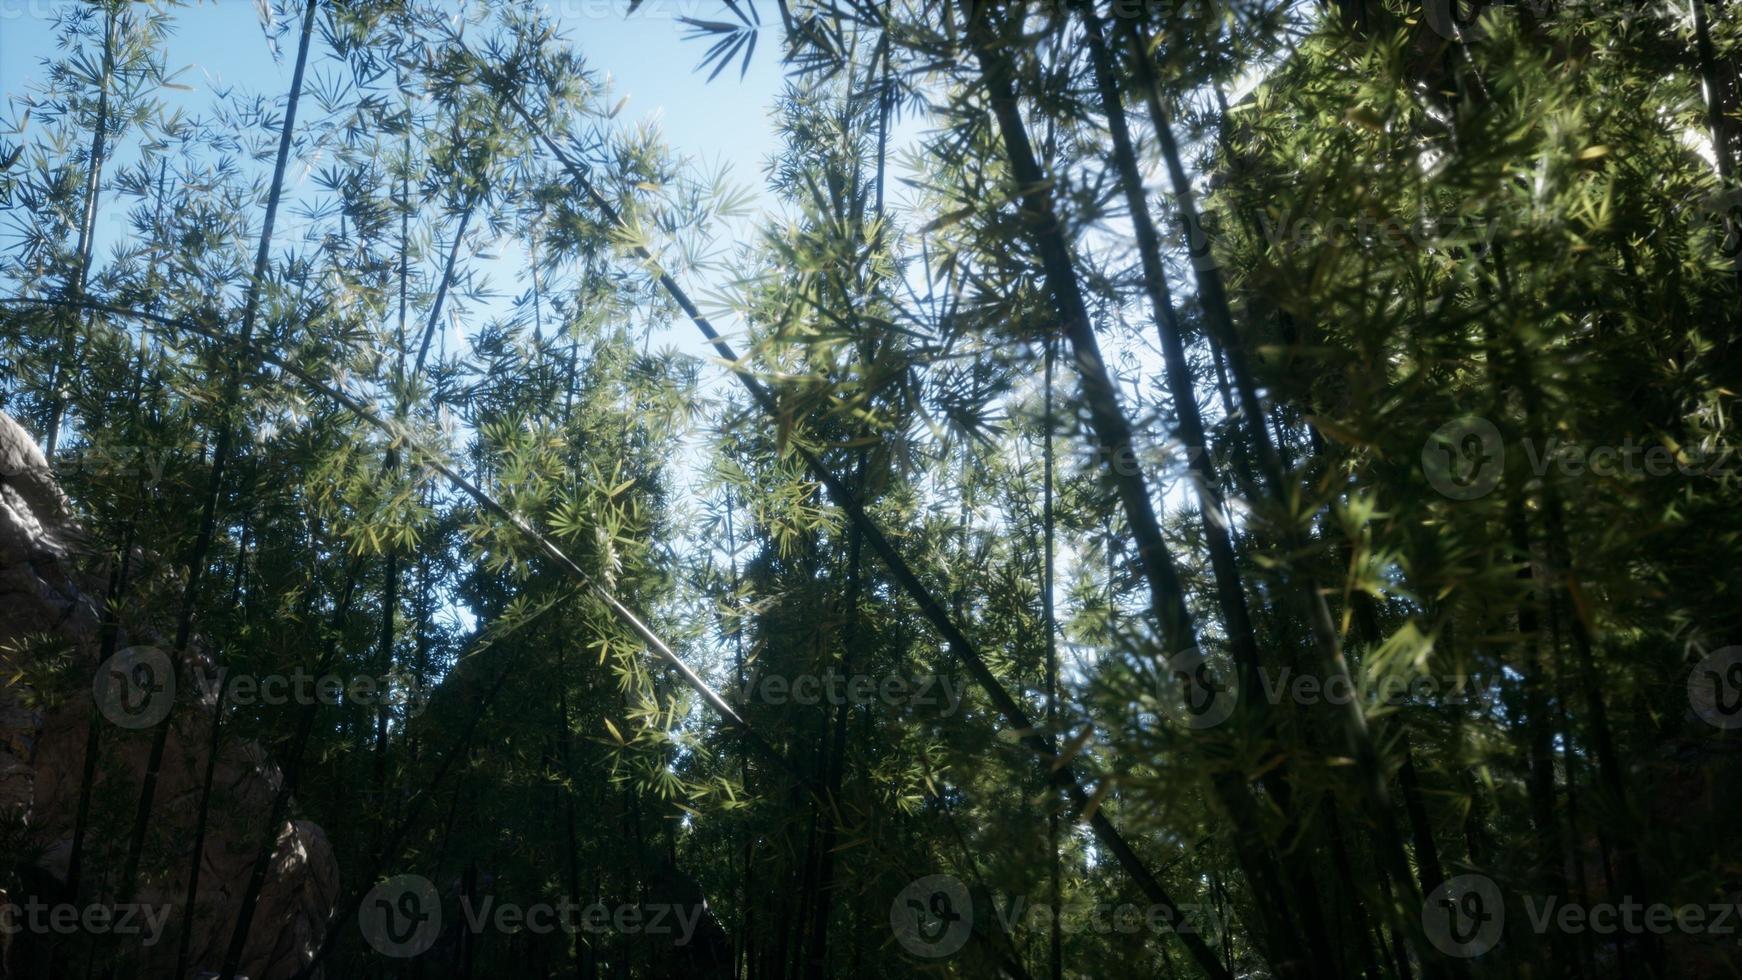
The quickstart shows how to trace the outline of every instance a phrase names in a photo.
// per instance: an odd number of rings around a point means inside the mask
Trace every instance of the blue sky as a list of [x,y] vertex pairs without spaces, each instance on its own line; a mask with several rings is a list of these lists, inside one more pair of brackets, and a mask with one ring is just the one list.
[[[778,50],[759,49],[742,81],[735,66],[704,87],[705,76],[692,72],[708,45],[706,41],[684,41],[681,14],[716,19],[721,4],[707,0],[648,0],[635,14],[624,16],[624,0],[554,0],[549,5],[594,69],[609,73],[618,92],[631,97],[623,116],[630,121],[657,118],[671,145],[707,163],[727,162],[737,182],[761,186],[761,164],[774,146],[766,111],[782,87]],[[209,105],[211,83],[220,82],[267,93],[287,90],[291,67],[289,53],[275,63],[252,0],[210,0],[178,11],[176,33],[169,45],[169,64],[190,68],[179,80],[197,89],[183,95],[190,108]],[[11,97],[40,80],[40,58],[54,51],[53,13],[74,0],[0,0],[0,92]],[[773,24],[765,42],[779,32]]]
[[[778,24],[770,25],[743,78],[736,63],[711,82],[695,69],[710,43],[705,40],[683,40],[689,28],[677,18],[684,15],[717,20],[718,0],[649,0],[631,16],[624,0],[554,0],[546,7],[558,15],[564,32],[595,71],[608,75],[614,95],[629,98],[617,120],[621,126],[653,121],[670,146],[709,174],[726,165],[731,182],[750,189],[764,208],[773,204],[764,192],[763,165],[778,143],[768,113],[785,82],[778,50],[770,43],[778,37]],[[205,0],[176,11],[166,59],[171,71],[185,69],[175,80],[192,91],[159,91],[161,99],[200,115],[210,110],[216,88],[229,86],[278,98],[289,88],[294,61],[294,37],[283,40],[276,60],[253,0]],[[7,102],[42,87],[44,58],[63,56],[56,46],[56,16],[75,0],[0,0],[0,94]],[[498,304],[522,288],[514,255],[475,262],[488,272]],[[686,322],[650,335],[649,342],[706,358],[712,354]],[[98,263],[108,232],[119,231],[124,207],[99,214]],[[704,374],[712,391],[732,383],[723,370]],[[720,231],[725,242],[751,230],[752,219]],[[469,326],[481,325],[494,303],[487,302],[466,317]],[[444,344],[466,343],[462,336],[443,336]],[[684,458],[676,468],[687,472],[696,461]],[[701,296],[708,283],[689,284]],[[318,48],[310,72],[319,71]]]
[[[608,77],[614,96],[628,98],[617,120],[622,127],[647,122],[657,125],[669,147],[710,176],[724,166],[731,184],[748,189],[761,209],[775,206],[765,191],[763,167],[778,141],[768,112],[785,86],[778,48],[779,22],[768,24],[747,71],[741,78],[738,61],[711,81],[696,69],[711,42],[684,38],[692,29],[679,18],[718,19],[725,13],[721,0],[647,0],[631,15],[626,0],[551,0],[543,6],[557,16],[563,32],[595,71]],[[254,0],[199,0],[176,10],[165,62],[187,91],[158,91],[159,99],[197,115],[211,111],[216,88],[230,87],[279,99],[288,90],[294,65],[294,35],[281,35],[276,59]],[[78,0],[0,0],[0,96],[7,101],[38,89],[44,81],[42,59],[63,56],[56,46],[56,16]],[[474,326],[483,322],[487,310],[520,291],[521,256],[500,249],[500,258],[475,258],[473,264],[488,276],[496,299],[465,318]],[[649,342],[706,358],[713,353],[686,323],[650,335]],[[99,213],[97,251],[99,265],[111,232],[119,231],[124,207]],[[716,247],[753,233],[757,222],[754,216],[714,228]],[[311,75],[325,70],[318,47],[310,64]],[[709,282],[690,283],[699,300],[707,296]],[[466,342],[458,335],[441,337],[443,346]],[[297,9],[296,0],[276,0],[274,7]],[[731,316],[719,322],[730,331]],[[17,118],[10,108],[2,116]]]

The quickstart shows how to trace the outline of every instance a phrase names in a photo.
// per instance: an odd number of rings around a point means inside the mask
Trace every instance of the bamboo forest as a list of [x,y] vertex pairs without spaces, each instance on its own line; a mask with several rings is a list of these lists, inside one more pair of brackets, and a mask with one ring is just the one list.
[[1742,973],[1742,2],[1703,0],[0,0],[0,978],[263,980],[1002,977],[1251,980],[1722,980]]

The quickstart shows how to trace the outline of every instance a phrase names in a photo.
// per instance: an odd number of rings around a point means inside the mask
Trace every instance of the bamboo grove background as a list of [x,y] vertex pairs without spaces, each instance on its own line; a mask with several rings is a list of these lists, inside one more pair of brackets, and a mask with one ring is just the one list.
[[[1739,24],[1732,4],[1309,5],[1255,2],[971,4],[916,0],[701,4],[688,13],[710,99],[753,57],[785,59],[767,216],[619,109],[602,76],[614,55],[562,34],[537,3],[263,2],[262,50],[296,67],[287,93],[217,89],[197,113],[168,107],[167,38],[201,9],[165,2],[64,4],[39,87],[13,96],[0,146],[0,406],[39,437],[93,542],[109,620],[149,625],[178,663],[199,646],[234,673],[332,672],[408,678],[428,707],[230,705],[208,738],[257,741],[286,774],[272,812],[320,823],[335,850],[343,886],[315,961],[329,976],[1726,977],[1742,975],[1733,935],[1533,929],[1525,902],[1736,903],[1738,740],[1693,690],[1742,697],[1724,650],[1741,641],[1736,474]],[[174,815],[151,798],[168,728],[196,717],[181,705],[155,730],[97,729],[155,750],[123,797],[84,799],[70,879],[43,885],[20,828],[7,831],[7,891],[124,899],[151,881],[182,883],[221,791]],[[705,920],[680,946],[633,935],[464,931],[458,901],[486,894],[513,901],[706,902]],[[366,892],[403,873],[435,882],[447,930],[416,958],[383,957],[355,926]],[[768,677],[944,678],[961,701],[770,699]],[[1474,876],[1505,896],[1505,931],[1482,956],[1444,948],[1433,918]],[[97,937],[30,948],[22,975],[130,975],[138,950]],[[1123,905],[1203,928],[1094,927],[1019,911]],[[41,650],[32,684],[48,693],[88,689],[91,665]],[[1672,467],[1539,465],[1555,445],[1673,460]],[[251,931],[259,874],[234,915],[233,945]],[[681,354],[670,337],[699,329],[716,357]],[[1300,696],[1294,677],[1358,697]],[[916,894],[920,943],[899,923]]]

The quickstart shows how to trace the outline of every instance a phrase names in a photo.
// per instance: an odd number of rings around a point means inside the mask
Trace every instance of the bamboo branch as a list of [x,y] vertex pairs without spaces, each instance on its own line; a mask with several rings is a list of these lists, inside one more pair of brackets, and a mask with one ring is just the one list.
[[[1051,767],[1053,782],[1064,790],[1081,812],[1090,799],[1072,765],[1062,765],[1025,710],[1003,686],[955,620],[918,577],[899,550],[869,516],[851,489],[810,449],[795,442],[789,445],[876,553],[925,618],[952,647],[1009,726],[1020,734],[1021,742]],[[774,417],[779,413],[773,394],[753,373],[669,273],[663,270],[645,246],[635,245],[631,251],[654,272],[657,282],[704,336],[762,409]],[[1176,913],[1179,907],[1108,818],[1098,807],[1089,819],[1093,831],[1150,900]],[[561,164],[584,195],[612,226],[624,224],[617,210],[600,193],[582,168],[554,141],[538,120],[513,96],[504,96],[504,103],[515,112]],[[1180,937],[1212,978],[1225,980],[1230,976],[1201,937],[1184,933]]]

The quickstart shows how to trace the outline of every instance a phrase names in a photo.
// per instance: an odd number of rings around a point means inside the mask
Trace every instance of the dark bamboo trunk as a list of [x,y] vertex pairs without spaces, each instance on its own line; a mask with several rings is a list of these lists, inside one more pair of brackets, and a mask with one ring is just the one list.
[[[1051,767],[1053,778],[1080,810],[1089,798],[1071,765],[1052,765],[1057,758],[1024,709],[1001,684],[956,621],[918,577],[901,554],[866,513],[854,494],[814,453],[799,443],[790,447],[865,538],[902,590],[913,598],[920,612],[952,648],[1009,727],[1023,734],[1021,741]],[[765,412],[778,417],[779,410],[771,392],[753,375],[680,286],[667,273],[657,272],[655,279],[716,350]],[[1178,906],[1105,814],[1097,809],[1089,820],[1092,831],[1151,901],[1178,915]],[[511,99],[507,102],[565,169],[580,190],[613,227],[623,224],[615,208],[596,190],[585,173],[544,130],[524,106]],[[1210,964],[1210,975],[1219,980],[1227,974],[1199,936],[1181,937],[1200,962]],[[653,263],[653,257],[642,247],[633,251],[644,262]],[[736,715],[716,703],[724,716],[731,720]]]
[[[170,659],[171,669],[179,671],[191,637],[193,616],[208,556],[217,526],[217,510],[222,492],[224,471],[234,434],[234,424],[229,416],[238,399],[241,380],[239,371],[231,374],[219,406],[220,413],[207,491],[204,499],[198,535],[189,555],[173,650]],[[270,257],[274,226],[282,197],[304,75],[318,7],[318,0],[310,0],[305,9],[295,67],[263,226],[245,301],[239,344],[243,349],[250,345],[260,307],[262,290]],[[120,895],[123,901],[132,899],[171,723],[167,718],[154,733],[120,885]]]

